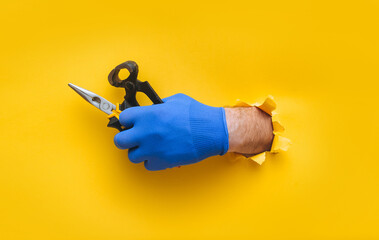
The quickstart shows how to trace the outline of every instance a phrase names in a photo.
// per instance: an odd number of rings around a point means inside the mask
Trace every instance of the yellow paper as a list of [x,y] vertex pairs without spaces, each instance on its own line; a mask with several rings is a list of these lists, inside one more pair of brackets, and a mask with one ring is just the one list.
[[[294,239],[324,240],[347,239],[379,239],[379,163],[378,159],[379,81],[378,61],[379,51],[379,1],[370,0],[352,1],[256,0],[232,1],[114,0],[107,1],[73,0],[58,1],[44,0],[3,0],[1,6],[1,78],[0,96],[2,107],[0,118],[0,240],[201,240],[260,239],[269,240]],[[128,160],[127,151],[117,149],[112,141],[117,130],[106,127],[108,120],[106,115],[79,97],[67,84],[71,82],[94,92],[114,103],[122,101],[125,93],[123,89],[110,86],[106,77],[113,68],[126,60],[135,60],[139,66],[139,79],[150,83],[162,99],[181,92],[211,106],[234,102],[238,98],[254,102],[253,96],[275,96],[280,121],[286,128],[282,136],[290,138],[293,143],[288,151],[273,155],[269,153],[263,165],[237,158],[214,156],[198,163],[156,172],[147,172],[142,164],[133,164]],[[141,93],[137,98],[142,106],[152,103]]]

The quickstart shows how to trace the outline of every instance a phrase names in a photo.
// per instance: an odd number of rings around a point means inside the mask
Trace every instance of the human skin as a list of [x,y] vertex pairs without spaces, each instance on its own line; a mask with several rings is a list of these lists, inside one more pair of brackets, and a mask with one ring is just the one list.
[[229,136],[229,148],[228,152],[240,153],[246,156],[252,156],[266,151],[270,151],[274,135],[273,134],[273,129],[271,116],[256,107],[239,107],[235,108],[225,108],[225,113]]

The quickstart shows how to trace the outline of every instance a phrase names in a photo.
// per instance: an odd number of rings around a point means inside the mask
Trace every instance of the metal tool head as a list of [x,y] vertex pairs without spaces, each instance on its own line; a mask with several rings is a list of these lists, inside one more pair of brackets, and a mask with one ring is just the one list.
[[92,92],[77,86],[73,84],[69,83],[68,85],[83,98],[88,102],[102,111],[108,114],[112,114],[112,110],[116,110],[116,106],[112,103],[100,96]]
[[[108,76],[108,80],[111,85],[115,87],[121,87],[125,89],[125,93],[124,101],[120,105],[120,111],[124,110],[130,107],[140,106],[136,98],[136,92],[142,92],[155,104],[163,103],[162,99],[160,98],[148,82],[146,81],[143,82],[137,79],[139,69],[137,63],[133,61],[127,61],[117,66],[112,70]],[[130,75],[124,80],[120,79],[119,74],[122,69],[126,69]]]

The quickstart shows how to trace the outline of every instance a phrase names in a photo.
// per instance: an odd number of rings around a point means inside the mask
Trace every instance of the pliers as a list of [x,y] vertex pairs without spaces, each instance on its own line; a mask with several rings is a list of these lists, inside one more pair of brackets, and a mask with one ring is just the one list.
[[[102,97],[92,92],[82,88],[70,83],[68,85],[76,92],[88,102],[99,109],[109,115],[108,116],[109,122],[107,126],[118,129],[120,131],[126,130],[125,127],[120,124],[119,119],[119,114],[124,110],[128,108],[136,106],[140,106],[136,98],[136,93],[141,92],[145,94],[154,104],[159,104],[164,102],[162,100],[147,81],[143,82],[137,79],[138,71],[138,65],[133,61],[126,61],[113,69],[108,76],[108,80],[111,85],[115,87],[120,87],[124,88],[126,93],[124,97],[124,101],[120,104],[114,104]],[[127,79],[123,80],[119,79],[119,73],[121,69],[127,69],[130,74]]]

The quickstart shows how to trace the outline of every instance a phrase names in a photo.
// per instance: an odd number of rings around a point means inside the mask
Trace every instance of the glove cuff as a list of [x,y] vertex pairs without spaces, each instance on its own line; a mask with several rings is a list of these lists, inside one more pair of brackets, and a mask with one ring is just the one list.
[[228,151],[229,145],[228,137],[228,133],[224,108],[220,107],[211,107],[198,102],[192,102],[190,106],[189,116],[190,120],[190,125],[192,136],[193,143],[197,153],[198,161],[216,155],[224,155]]

